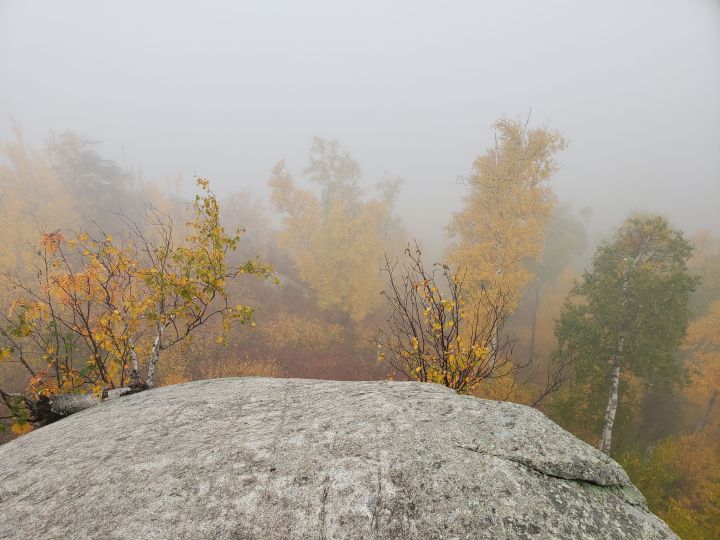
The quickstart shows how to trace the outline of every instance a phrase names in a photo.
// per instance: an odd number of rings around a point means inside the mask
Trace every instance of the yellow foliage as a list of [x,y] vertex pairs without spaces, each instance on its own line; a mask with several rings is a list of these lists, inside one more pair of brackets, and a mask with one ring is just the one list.
[[540,257],[546,227],[555,202],[555,195],[547,183],[557,169],[553,156],[566,145],[560,134],[542,129],[527,130],[521,122],[504,119],[493,124],[499,139],[499,144],[474,160],[474,174],[470,179],[470,191],[465,200],[465,207],[455,215],[449,229],[458,241],[448,252],[449,260],[459,267],[467,268],[469,283],[501,290],[506,296],[508,310],[514,310],[525,286],[533,276],[526,264]]
[[[391,219],[391,198],[362,201],[352,178],[336,178],[341,172],[323,170],[322,182],[324,186],[322,201],[311,192],[295,188],[291,177],[281,161],[275,168],[270,183],[273,203],[278,210],[284,213],[284,229],[279,236],[280,244],[291,254],[301,280],[313,290],[319,308],[338,311],[354,321],[360,321],[375,308],[380,300],[378,293],[382,288],[380,268],[384,253],[390,250],[392,239],[388,238],[386,228]],[[358,165],[350,160],[346,168],[354,170]]]
[[269,320],[260,325],[258,332],[264,341],[276,349],[287,348],[297,350],[306,350],[321,351],[326,350],[335,345],[342,343],[344,330],[342,326],[314,319],[307,315],[295,315],[282,311]]
[[720,537],[720,438],[716,433],[703,432],[687,435],[673,436],[658,443],[647,455],[642,457],[631,453],[624,456],[623,464],[630,474],[631,479],[641,490],[646,497],[650,508],[668,523],[681,538],[692,540],[713,540]]
[[[24,296],[13,301],[6,317],[7,327],[0,335],[0,360],[17,354],[16,364],[25,369],[31,379],[26,391],[33,399],[61,392],[90,391],[99,396],[105,389],[135,384],[153,385],[155,368],[165,351],[186,338],[197,328],[217,318],[218,342],[224,343],[233,321],[250,322],[254,311],[250,306],[231,304],[226,286],[229,279],[242,274],[271,277],[270,266],[253,259],[238,267],[227,265],[226,254],[236,248],[240,234],[228,235],[220,225],[219,206],[206,181],[201,179],[198,184],[202,191],[193,202],[194,217],[187,225],[188,240],[179,244],[174,243],[172,223],[168,217],[152,211],[147,223],[156,239],[150,239],[136,223],[131,228],[131,236],[120,235],[118,240],[103,232],[96,238],[84,231],[68,240],[58,232],[43,235],[36,251],[36,275],[30,284],[21,277],[5,276],[11,285]],[[187,380],[186,366],[181,364],[165,374],[165,382]],[[144,368],[148,375],[143,381],[139,371]]]
[[184,366],[175,367],[174,366],[162,370],[159,375],[160,382],[160,386],[165,386],[189,382],[192,380],[190,376],[188,376],[183,368]]
[[29,433],[33,429],[31,424],[27,423],[28,422],[22,423],[17,422],[11,425],[11,432],[16,435],[19,436]]
[[711,305],[707,314],[692,322],[689,326],[683,350],[688,356],[687,362],[692,374],[691,385],[686,388],[686,396],[688,400],[702,408],[706,407],[710,399],[715,395],[716,405],[711,412],[715,414],[714,418],[720,421],[720,400],[717,396],[720,391],[720,300]]
[[[35,243],[39,230],[53,230],[62,227],[71,227],[79,225],[79,216],[69,192],[58,178],[45,156],[26,144],[19,129],[14,129],[15,140],[0,143],[0,170],[0,250],[0,268],[24,275],[31,267],[32,252],[26,246]],[[49,240],[53,235],[45,235]]]

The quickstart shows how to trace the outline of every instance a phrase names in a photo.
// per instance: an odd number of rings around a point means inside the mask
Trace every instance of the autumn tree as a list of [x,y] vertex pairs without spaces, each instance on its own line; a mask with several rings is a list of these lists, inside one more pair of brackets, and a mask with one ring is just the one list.
[[555,196],[548,182],[559,167],[554,156],[566,146],[560,133],[540,128],[528,129],[527,125],[517,120],[502,119],[495,123],[496,145],[475,159],[464,208],[454,215],[448,230],[456,242],[447,253],[450,264],[468,269],[468,279],[482,287],[501,290],[506,298],[507,309],[512,312],[516,307],[524,288],[532,278],[531,262],[537,260],[541,254],[545,232],[555,201]]
[[[669,437],[653,448],[640,473],[642,480],[655,489],[653,502],[658,511],[684,539],[710,539],[720,537],[720,402],[720,300],[709,306],[708,313],[690,323],[682,351],[691,374],[691,380],[684,393],[690,407],[686,432]],[[655,472],[662,482],[651,476]]]
[[720,449],[720,438],[717,432],[704,432],[695,433],[680,433],[658,442],[644,454],[632,453],[623,456],[622,463],[634,484],[638,487],[646,498],[650,509],[669,524],[681,538],[689,540],[715,540],[720,534]]
[[[689,318],[688,299],[696,284],[696,279],[688,273],[687,262],[693,249],[681,232],[671,228],[663,217],[651,216],[629,217],[610,240],[597,249],[590,268],[572,288],[556,326],[556,334],[558,341],[557,356],[574,359],[576,373],[575,388],[580,389],[584,397],[607,395],[599,444],[600,450],[609,453],[621,389],[622,373],[626,374],[625,379],[671,386],[684,380],[684,369],[674,358],[685,334]],[[600,390],[606,380],[605,391]],[[576,414],[580,408],[572,407]]]
[[276,209],[284,214],[283,229],[279,236],[280,245],[290,254],[300,281],[311,289],[320,308],[337,313],[344,325],[360,321],[378,305],[378,291],[382,289],[380,269],[384,252],[390,250],[398,235],[398,224],[391,212],[398,184],[395,179],[381,185],[381,196],[373,199],[364,198],[360,184],[361,172],[358,164],[347,151],[341,150],[337,142],[316,138],[310,151],[310,164],[305,171],[306,176],[321,188],[319,197],[313,192],[296,188],[282,161],[275,167],[269,183],[272,190],[272,201]]
[[681,395],[672,401],[684,418],[684,423],[675,433],[655,442],[646,449],[632,449],[621,455],[621,462],[645,496],[652,511],[660,516],[684,539],[709,540],[720,537],[720,438],[720,405],[718,401],[720,389],[720,301],[715,301],[704,314],[691,322],[681,349],[681,355],[690,374],[690,381]]
[[492,343],[504,328],[508,315],[504,293],[497,288],[490,290],[482,286],[466,287],[467,271],[452,272],[448,265],[438,264],[427,270],[423,264],[421,250],[417,245],[406,248],[403,262],[386,260],[384,268],[389,286],[382,292],[390,308],[390,316],[385,325],[379,329],[377,339],[378,359],[388,363],[396,373],[409,380],[438,383],[461,392],[470,392],[486,379],[513,374],[518,368],[511,363],[512,338],[505,334],[499,342]]
[[688,367],[691,373],[691,383],[687,389],[686,394],[690,402],[695,404],[701,412],[694,428],[694,432],[700,432],[715,424],[715,429],[720,437],[720,299],[710,306],[708,313],[692,322],[689,327],[687,336],[683,346],[683,351],[687,358]]
[[67,238],[60,231],[43,235],[34,265],[35,283],[6,272],[3,277],[16,291],[17,297],[3,317],[5,323],[0,329],[0,357],[5,364],[11,364],[25,371],[30,380],[25,393],[12,393],[0,387],[0,399],[16,420],[14,430],[23,432],[30,423],[42,423],[92,404],[104,395],[135,391],[154,386],[157,365],[166,351],[187,338],[197,329],[212,319],[221,319],[220,342],[234,322],[244,323],[252,321],[253,307],[233,302],[228,293],[227,282],[243,275],[270,277],[273,273],[268,265],[253,259],[234,267],[226,265],[227,254],[236,249],[240,238],[239,231],[229,233],[221,226],[219,205],[206,180],[200,178],[197,182],[201,190],[192,204],[193,218],[187,223],[185,241],[176,243],[172,218],[149,208],[146,227],[124,217],[125,235],[119,239],[101,231],[94,235],[83,232]]
[[19,128],[15,126],[12,131],[15,138],[0,143],[0,246],[0,267],[6,271],[24,272],[29,266],[31,252],[27,248],[28,243],[35,243],[39,228],[75,227],[80,224],[80,213],[71,193],[58,176],[46,154],[28,144]]

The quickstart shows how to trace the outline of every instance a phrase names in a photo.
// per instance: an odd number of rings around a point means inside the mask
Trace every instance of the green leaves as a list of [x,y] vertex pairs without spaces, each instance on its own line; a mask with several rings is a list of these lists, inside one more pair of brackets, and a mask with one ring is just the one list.
[[[688,301],[698,281],[688,271],[686,263],[693,248],[679,231],[672,229],[663,217],[650,215],[629,217],[612,238],[597,249],[591,267],[575,285],[569,294],[555,329],[558,345],[554,355],[575,359],[576,387],[586,394],[577,398],[586,402],[593,400],[590,408],[597,412],[603,406],[610,360],[617,352],[618,339],[623,335],[622,369],[627,379],[636,378],[646,384],[682,384],[685,379],[683,367],[674,357],[685,334],[689,318]],[[575,414],[568,409],[568,416]]]

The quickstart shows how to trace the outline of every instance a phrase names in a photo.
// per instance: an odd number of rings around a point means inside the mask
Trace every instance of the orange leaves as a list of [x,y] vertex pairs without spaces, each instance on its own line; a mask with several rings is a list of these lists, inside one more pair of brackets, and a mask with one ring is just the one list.
[[16,435],[19,436],[29,433],[33,429],[31,424],[27,422],[19,423],[21,422],[14,422],[11,427],[11,432]]
[[704,411],[705,418],[701,422],[720,424],[720,403],[715,404],[720,393],[720,300],[711,305],[708,313],[692,322],[689,326],[683,349],[687,355],[686,363],[690,370],[692,376],[691,383],[685,390],[685,394],[688,400]]
[[42,396],[47,397],[57,394],[60,390],[60,388],[56,381],[49,375],[49,370],[46,369],[38,372],[31,378],[27,386],[27,393],[35,398],[38,398]]
[[47,317],[47,310],[45,305],[40,302],[23,299],[17,299],[12,302],[7,315],[9,324],[7,330],[14,336],[18,338],[24,338],[30,336],[37,324]]
[[203,178],[197,178],[196,180],[196,184],[204,191],[208,191],[209,189],[209,182],[207,179]]
[[43,234],[41,240],[41,244],[47,251],[50,255],[54,254],[57,250],[60,244],[64,239],[63,235],[58,232],[55,232],[47,234]]
[[[253,309],[241,303],[231,306],[226,288],[229,280],[241,274],[271,277],[271,267],[254,259],[237,268],[228,267],[225,256],[236,248],[240,236],[227,234],[220,224],[219,205],[206,180],[200,179],[197,183],[202,192],[195,198],[193,219],[187,224],[189,240],[182,245],[174,242],[173,223],[169,217],[150,208],[145,224],[124,222],[129,228],[117,239],[101,230],[96,238],[84,231],[67,240],[59,232],[42,236],[37,254],[37,283],[12,282],[23,296],[11,304],[7,337],[15,339],[24,346],[18,362],[32,376],[25,392],[34,400],[65,392],[92,392],[100,396],[105,388],[125,386],[131,382],[131,370],[148,369],[147,384],[151,384],[151,374],[166,349],[181,341],[214,316],[220,320],[218,341],[224,342],[233,322],[246,323],[252,321]],[[0,340],[0,361],[8,357],[14,350]]]

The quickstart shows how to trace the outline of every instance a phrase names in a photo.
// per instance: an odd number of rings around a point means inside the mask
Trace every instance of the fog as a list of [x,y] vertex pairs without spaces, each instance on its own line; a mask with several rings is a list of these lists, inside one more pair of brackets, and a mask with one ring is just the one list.
[[[683,538],[720,538],[720,369],[720,2],[716,0],[384,2],[0,0],[0,443],[12,453],[14,439],[95,403],[159,387],[215,378],[251,376],[335,380],[400,380],[441,384],[463,395],[534,406],[567,431],[620,462],[653,511]],[[194,400],[186,412],[174,400],[172,425],[158,418],[158,462],[173,461],[161,451],[189,430],[203,434],[204,464],[217,460]],[[378,512],[380,493],[374,480],[347,500],[373,500],[374,508],[352,507],[350,520],[329,510],[327,523],[354,524],[361,515],[380,537],[387,523],[413,524],[417,513]],[[404,414],[400,431],[383,404],[377,433],[427,438],[427,418],[456,418],[417,393],[416,413]],[[22,488],[5,502],[16,522],[58,531],[54,487],[30,509]],[[283,437],[265,406],[276,398],[248,398],[252,429]],[[448,468],[406,460],[373,439],[378,452],[441,485]],[[22,458],[1,477],[34,486],[39,461]],[[350,432],[319,417],[312,420],[314,441],[339,441]],[[637,531],[642,505],[624,481],[605,490],[615,512],[618,493],[632,494],[631,529]],[[118,471],[75,462],[69,473],[89,485]],[[113,442],[145,439],[134,417],[113,423]],[[529,527],[505,517],[510,530],[554,535],[550,519]],[[575,536],[619,530],[612,523],[579,521]],[[570,445],[548,461],[546,470],[567,468]],[[336,384],[338,411],[361,402]],[[256,441],[243,460],[264,464],[265,449]],[[532,440],[543,456],[566,437]],[[452,511],[458,517],[477,508],[472,496]],[[68,525],[93,530],[97,513]],[[315,476],[336,479],[331,459]],[[483,487],[488,505],[508,498]],[[241,433],[220,433],[228,442],[242,446]],[[571,468],[581,461],[597,472],[585,448]],[[134,467],[154,466],[125,451]],[[454,477],[463,494],[476,489]],[[325,482],[322,502],[337,483]],[[613,469],[597,478],[621,478]]]
[[0,138],[7,139],[14,121],[37,146],[49,133],[70,130],[102,143],[99,152],[157,182],[180,173],[189,194],[193,174],[209,177],[221,195],[246,186],[263,196],[272,166],[282,158],[298,177],[306,165],[312,136],[335,138],[360,162],[368,188],[390,173],[406,180],[399,201],[399,212],[410,233],[427,241],[442,241],[451,214],[460,205],[474,157],[493,143],[492,122],[499,117],[530,118],[531,125],[547,125],[562,132],[570,143],[560,157],[563,167],[552,183],[561,201],[592,208],[596,228],[615,225],[633,208],[661,212],[689,233],[702,228],[720,230],[720,4],[712,0],[578,3],[554,1],[469,2],[446,5],[423,2],[257,2],[29,2],[6,0],[0,3]]

